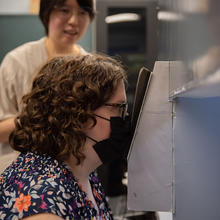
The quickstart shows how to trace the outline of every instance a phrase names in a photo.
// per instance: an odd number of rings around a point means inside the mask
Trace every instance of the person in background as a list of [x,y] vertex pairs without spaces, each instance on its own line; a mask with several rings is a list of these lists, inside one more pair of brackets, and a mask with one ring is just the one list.
[[[44,63],[49,59],[58,55],[66,55],[70,54],[75,55],[86,54],[85,50],[76,43],[84,36],[89,24],[93,19],[95,15],[95,12],[93,0],[86,0],[82,1],[78,0],[40,0],[40,9],[39,16],[45,29],[46,36],[36,41],[26,43],[8,53],[3,60],[0,69],[0,156],[10,154],[10,148],[8,144],[8,138],[10,133],[14,127],[14,119],[21,109],[21,98],[28,90],[35,74]],[[0,172],[4,167],[4,161],[0,167]],[[11,160],[6,157],[7,162]]]
[[102,188],[95,171],[102,163],[125,157],[128,151],[130,140],[130,123],[127,114],[127,102],[125,90],[126,74],[120,63],[107,56],[95,54],[89,54],[82,56],[63,56],[54,58],[44,65],[34,79],[31,91],[23,97],[23,107],[21,112],[15,120],[15,128],[10,137],[10,144],[16,150],[21,152],[17,159],[0,175],[0,213],[1,219],[53,220],[64,219],[86,220],[97,219],[109,220],[113,218]]

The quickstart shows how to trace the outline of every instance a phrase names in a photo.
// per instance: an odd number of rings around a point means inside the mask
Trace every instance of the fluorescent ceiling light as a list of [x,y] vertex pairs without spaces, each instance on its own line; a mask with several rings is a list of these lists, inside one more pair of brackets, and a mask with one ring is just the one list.
[[157,15],[158,20],[169,21],[180,21],[184,19],[184,16],[181,14],[176,13],[168,11],[159,11]]
[[105,19],[105,22],[109,24],[113,23],[126,22],[132,22],[137,21],[141,19],[140,15],[139,15],[135,13],[119,13],[121,14],[117,14],[109,16],[108,15]]

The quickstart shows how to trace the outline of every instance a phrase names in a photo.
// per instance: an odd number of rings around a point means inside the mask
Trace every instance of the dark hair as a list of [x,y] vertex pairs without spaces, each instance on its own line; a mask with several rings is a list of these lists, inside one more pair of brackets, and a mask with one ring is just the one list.
[[[40,19],[44,26],[46,34],[48,35],[48,30],[49,18],[51,13],[55,6],[60,6],[64,5],[64,4],[66,0],[40,0],[40,8],[39,15]],[[91,20],[93,19],[95,15],[95,11],[94,0],[87,0],[79,1],[81,0],[76,0],[81,8],[88,12]]]
[[24,105],[21,113],[18,117],[16,122],[15,129],[10,136],[10,144],[16,150],[23,152],[27,151],[36,152],[41,154],[46,153],[58,159],[67,159],[71,153],[76,157],[79,164],[84,158],[82,151],[86,138],[83,128],[83,126],[88,120],[92,120],[96,125],[96,120],[93,112],[110,99],[121,80],[126,81],[126,75],[124,70],[119,62],[111,58],[102,55],[94,54],[93,55],[79,56],[78,57],[68,56],[54,58],[45,64],[37,75],[33,82],[32,89],[29,94],[25,95],[22,100]]

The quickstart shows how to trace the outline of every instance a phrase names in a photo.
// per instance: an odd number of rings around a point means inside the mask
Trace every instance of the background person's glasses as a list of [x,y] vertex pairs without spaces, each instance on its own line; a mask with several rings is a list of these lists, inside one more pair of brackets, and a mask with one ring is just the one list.
[[124,120],[126,116],[128,108],[128,103],[105,103],[104,106],[109,106],[118,108],[118,110],[120,113],[120,117]]
[[63,19],[68,20],[74,15],[78,17],[79,18],[83,18],[88,15],[88,12],[82,8],[78,9],[70,9],[69,7],[65,6],[56,6],[54,7],[55,11],[60,18]]

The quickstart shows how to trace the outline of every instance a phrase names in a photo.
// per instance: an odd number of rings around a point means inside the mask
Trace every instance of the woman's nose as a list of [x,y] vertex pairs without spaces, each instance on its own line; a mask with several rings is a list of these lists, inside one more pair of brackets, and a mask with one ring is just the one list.
[[78,17],[77,13],[72,13],[71,17],[68,19],[68,23],[71,24],[78,24]]

